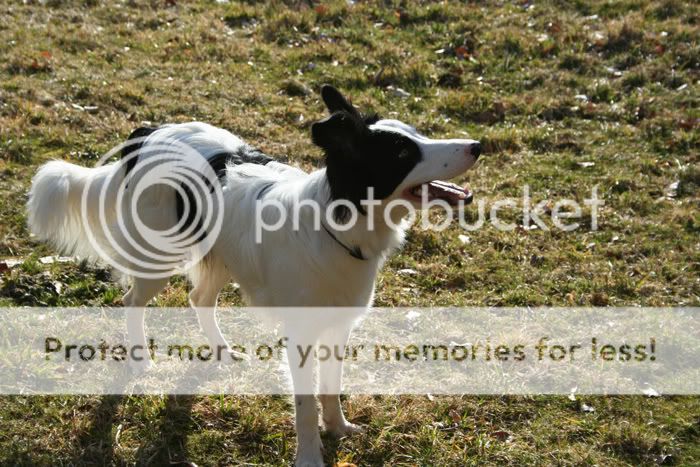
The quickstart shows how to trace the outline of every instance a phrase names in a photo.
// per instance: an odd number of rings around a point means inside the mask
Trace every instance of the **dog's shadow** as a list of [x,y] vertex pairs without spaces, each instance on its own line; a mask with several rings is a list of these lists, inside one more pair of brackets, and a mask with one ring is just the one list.
[[[192,413],[192,408],[197,396],[189,395],[167,395],[163,406],[159,411],[158,420],[144,421],[150,425],[145,437],[139,440],[139,446],[134,457],[137,466],[163,465],[192,465],[187,448],[187,438],[196,425]],[[126,417],[138,417],[138,415],[123,414],[125,405],[131,398],[137,412],[143,396],[107,395],[100,397],[98,405],[90,412],[90,426],[81,432],[74,444],[73,453],[69,464],[83,466],[122,465],[126,462],[117,452],[121,429],[122,420]],[[337,460],[337,453],[342,441],[329,434],[322,433],[324,448],[324,461],[329,465],[334,465]],[[244,444],[250,448],[252,454],[258,451],[258,444],[265,441],[266,429],[259,433],[248,433]],[[185,378],[196,378],[200,368],[193,368]],[[248,451],[244,449],[239,454],[244,454]]]
[[[137,465],[174,465],[187,463],[186,440],[192,425],[191,411],[194,396],[167,396],[158,424],[151,431],[155,437],[142,442],[135,456]],[[100,397],[100,402],[90,413],[91,425],[80,434],[74,444],[70,465],[119,465],[124,463],[115,452],[121,431],[119,409],[128,400],[128,396],[118,395],[109,395]]]
[[[146,421],[145,423],[152,424],[145,437],[140,440],[140,445],[135,456],[136,465],[187,465],[186,439],[193,425],[192,416],[192,406],[194,402],[194,396],[186,395],[167,395],[164,406],[159,412],[158,421]],[[80,434],[74,445],[71,465],[121,465],[125,462],[116,452],[122,430],[122,419],[127,416],[119,410],[132,398],[137,411],[139,403],[152,403],[143,396],[107,395],[100,397],[100,402],[90,413],[91,425]]]
[[169,395],[166,399],[164,408],[157,427],[154,427],[154,432],[158,435],[148,443],[141,444],[136,454],[136,465],[191,465],[188,459],[186,443],[188,434],[191,430],[193,425],[192,414],[192,407],[195,397],[190,395]]
[[[115,427],[118,423],[118,409],[127,396],[119,395],[107,395],[101,397],[97,406],[90,413],[91,424],[88,428],[80,433],[74,443],[71,464],[76,465],[102,465],[114,462],[115,446]],[[120,431],[117,425],[116,432]]]
[[206,380],[207,368],[199,365],[191,365],[181,377],[180,381],[171,394],[166,396],[165,403],[157,424],[151,432],[152,436],[142,442],[136,454],[136,465],[193,465],[188,459],[187,446],[187,438],[194,425],[192,413],[192,408],[196,397],[188,394],[178,394],[185,392],[196,386],[196,382]]

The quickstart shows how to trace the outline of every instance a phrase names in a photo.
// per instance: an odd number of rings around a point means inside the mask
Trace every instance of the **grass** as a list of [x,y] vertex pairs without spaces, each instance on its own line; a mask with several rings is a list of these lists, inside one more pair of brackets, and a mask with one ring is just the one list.
[[[700,200],[698,168],[700,149],[700,9],[692,2],[677,1],[420,2],[240,3],[133,1],[101,6],[95,1],[0,3],[0,257],[22,257],[28,261],[1,276],[0,306],[117,304],[121,292],[105,271],[78,264],[43,264],[37,259],[55,252],[30,240],[24,224],[23,204],[29,181],[38,164],[55,157],[88,165],[141,124],[201,120],[230,129],[261,149],[308,170],[318,167],[321,153],[309,142],[309,124],[324,114],[316,91],[326,81],[339,87],[359,105],[412,123],[435,137],[471,135],[486,145],[481,165],[467,177],[478,199],[520,198],[522,184],[529,184],[533,199],[586,198],[595,184],[605,200],[598,232],[581,229],[571,233],[520,229],[504,233],[488,227],[469,233],[470,243],[459,242],[457,226],[440,234],[413,229],[402,252],[391,259],[379,278],[376,303],[382,306],[437,305],[587,305],[700,306]],[[350,420],[368,425],[366,434],[340,441],[326,440],[327,461],[369,465],[492,465],[511,464],[605,465],[700,464],[700,399],[693,397],[584,397],[574,403],[563,397],[415,397],[354,396],[344,400]],[[286,397],[4,397],[0,399],[0,464],[164,464],[188,461],[200,464],[289,464],[294,452],[290,403]],[[184,306],[187,283],[176,277],[155,304]],[[237,289],[229,286],[222,297],[225,304],[242,305]],[[392,85],[412,94],[403,100],[385,88]],[[402,268],[417,269],[417,276],[396,274]],[[595,408],[595,412],[581,411],[582,402]]]

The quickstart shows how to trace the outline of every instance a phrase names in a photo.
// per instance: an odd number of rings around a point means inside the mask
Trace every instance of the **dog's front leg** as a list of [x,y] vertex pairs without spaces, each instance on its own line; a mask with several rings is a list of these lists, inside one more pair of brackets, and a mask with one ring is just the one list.
[[339,397],[342,387],[342,369],[345,358],[353,358],[353,353],[346,348],[350,332],[350,326],[329,329],[324,332],[319,343],[329,349],[329,358],[319,361],[319,376],[320,390],[319,397],[322,407],[322,417],[325,429],[337,437],[341,437],[360,432],[362,428],[347,421],[343,413]]
[[295,395],[295,424],[297,435],[297,452],[295,464],[296,467],[319,467],[324,465],[322,455],[322,445],[318,425],[318,414],[314,395]]
[[313,346],[311,339],[290,339],[287,352],[295,395],[295,425],[297,437],[297,450],[295,467],[316,467],[323,466],[322,447],[318,424],[318,413],[314,394],[313,375],[313,370],[316,363]]

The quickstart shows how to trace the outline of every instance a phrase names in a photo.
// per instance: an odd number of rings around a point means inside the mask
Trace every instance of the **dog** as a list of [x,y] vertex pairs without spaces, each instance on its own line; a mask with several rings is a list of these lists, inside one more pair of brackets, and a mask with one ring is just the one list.
[[[409,208],[424,209],[426,200],[442,200],[452,207],[471,201],[471,190],[439,179],[451,179],[472,168],[481,154],[481,143],[468,139],[430,140],[408,124],[361,113],[333,86],[323,85],[320,95],[330,115],[311,124],[311,140],[323,151],[325,167],[310,173],[274,160],[225,130],[197,122],[136,129],[121,148],[122,160],[91,169],[60,161],[51,161],[41,167],[32,182],[27,205],[29,230],[39,239],[51,243],[63,253],[109,263],[119,256],[130,256],[126,279],[132,283],[122,302],[128,307],[127,332],[130,342],[146,346],[143,308],[168,284],[168,277],[178,271],[167,262],[139,266],[138,248],[128,249],[128,243],[143,241],[143,228],[130,221],[115,227],[121,207],[134,200],[137,185],[148,185],[148,177],[139,175],[139,166],[160,167],[159,153],[180,144],[194,150],[203,164],[202,170],[215,174],[197,188],[169,184],[143,191],[135,206],[152,228],[184,232],[203,224],[203,211],[220,222],[220,229],[196,233],[186,273],[194,286],[188,298],[211,345],[229,349],[216,321],[215,310],[219,290],[235,278],[248,304],[258,307],[351,307],[364,311],[372,304],[376,275],[389,255],[404,242]],[[298,357],[288,352],[294,390],[297,447],[296,466],[323,466],[312,368],[300,368]],[[325,429],[341,437],[361,429],[345,419],[339,397],[342,367],[319,368],[319,396]],[[315,202],[324,209],[334,204],[331,217],[317,222],[308,214],[301,214],[296,230],[285,224],[276,230],[268,229],[256,242],[256,217],[263,217],[269,225],[275,223],[271,210],[261,211],[256,205],[266,200],[288,209],[294,202]],[[334,319],[313,328],[324,328],[308,338],[345,344],[359,312],[350,312],[343,323]],[[364,203],[370,190],[380,209],[400,200],[402,204],[388,215],[381,215]],[[218,206],[191,203],[198,193],[205,195],[218,192]],[[300,318],[291,318],[290,333],[302,336],[308,327]],[[103,234],[88,235],[91,226],[104,221],[112,226]],[[142,274],[156,268],[160,274]]]

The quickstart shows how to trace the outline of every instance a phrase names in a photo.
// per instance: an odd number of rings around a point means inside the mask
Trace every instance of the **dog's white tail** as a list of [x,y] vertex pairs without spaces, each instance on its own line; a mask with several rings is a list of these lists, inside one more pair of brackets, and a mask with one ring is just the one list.
[[[51,161],[42,166],[33,179],[27,205],[29,230],[41,240],[48,241],[63,254],[72,255],[94,262],[100,260],[99,255],[93,246],[87,229],[98,220],[98,204],[101,190],[117,166],[112,164],[94,168],[86,168],[62,161]],[[109,218],[112,214],[115,206],[108,206],[106,212]],[[85,206],[83,206],[83,193],[89,188]],[[109,195],[106,199],[112,199]]]

